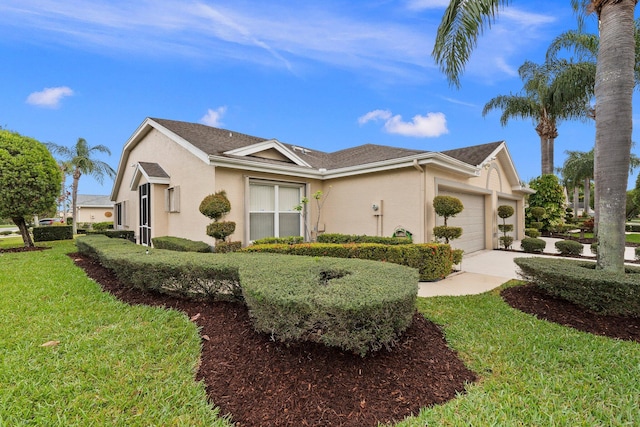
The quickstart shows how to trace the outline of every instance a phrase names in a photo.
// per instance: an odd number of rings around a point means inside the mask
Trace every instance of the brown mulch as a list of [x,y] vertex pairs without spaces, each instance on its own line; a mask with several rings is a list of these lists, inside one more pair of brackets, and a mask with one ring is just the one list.
[[245,305],[235,303],[210,303],[181,299],[161,294],[144,292],[123,286],[112,273],[93,260],[76,253],[69,256],[106,290],[127,303],[169,307],[181,310],[199,326],[202,339],[201,365],[195,378],[204,381],[210,400],[240,426],[375,426],[379,423],[392,423],[419,412],[420,408],[445,402],[464,392],[465,383],[477,381],[476,375],[465,367],[455,352],[448,348],[441,329],[417,313],[412,324],[392,351],[383,350],[365,358],[313,343],[299,343],[288,345],[271,341],[269,336],[254,332]]
[[500,291],[502,298],[511,306],[524,312],[534,315],[539,318],[594,334],[625,340],[640,342],[640,318],[634,317],[612,316],[601,315],[587,311],[582,307],[558,297],[552,296],[533,283],[509,288]]
[[0,253],[18,253],[23,252],[40,251],[48,249],[51,249],[51,247],[45,247],[39,246],[27,247],[21,246],[23,247],[5,248],[0,248]]

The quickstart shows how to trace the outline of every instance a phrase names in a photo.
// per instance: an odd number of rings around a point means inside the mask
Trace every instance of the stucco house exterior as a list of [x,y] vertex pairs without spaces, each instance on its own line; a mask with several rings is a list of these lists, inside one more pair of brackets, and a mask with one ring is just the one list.
[[76,221],[79,223],[92,223],[114,221],[114,202],[111,201],[109,195],[95,195],[77,194],[76,211]]
[[[368,144],[329,153],[204,125],[156,118],[146,118],[124,145],[111,197],[115,205],[115,228],[135,230],[138,243],[150,246],[152,237],[169,235],[204,241],[214,246],[214,239],[206,235],[206,227],[210,220],[201,214],[198,209],[203,197],[224,189],[231,203],[231,211],[223,220],[236,222],[236,232],[229,238],[247,245],[259,238],[273,236],[305,235],[305,229],[317,232],[391,236],[397,228],[409,231],[417,243],[434,241],[433,226],[442,225],[442,219],[435,215],[431,200],[437,195],[454,195],[463,201],[464,211],[448,221],[450,225],[463,227],[463,237],[452,242],[452,246],[469,252],[498,247],[497,206],[504,204],[514,206],[516,214],[507,221],[515,225],[514,239],[524,238],[524,196],[533,192],[522,185],[506,145],[503,141],[435,152]],[[295,209],[304,196],[310,199],[305,216]],[[320,218],[312,194],[323,191]]]

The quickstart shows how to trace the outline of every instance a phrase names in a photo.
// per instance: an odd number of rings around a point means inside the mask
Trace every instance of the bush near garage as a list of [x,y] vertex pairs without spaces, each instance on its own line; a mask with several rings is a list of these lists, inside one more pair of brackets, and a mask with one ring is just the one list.
[[525,252],[530,253],[539,253],[543,252],[546,246],[546,241],[542,239],[536,238],[528,237],[521,240],[521,247]]
[[555,248],[559,251],[561,255],[581,255],[584,249],[584,247],[580,242],[571,240],[563,240],[555,242]]
[[184,238],[169,236],[164,236],[160,237],[156,237],[152,238],[152,243],[154,248],[161,249],[184,252],[211,252],[211,248],[207,243],[200,241],[195,241]]
[[242,249],[242,252],[264,252],[315,257],[353,258],[388,262],[407,266],[418,269],[420,281],[433,281],[441,279],[451,273],[455,257],[457,261],[461,252],[454,253],[448,244],[442,244],[436,243],[422,244],[389,245],[372,243],[364,244],[340,244],[318,243],[305,243],[294,245],[283,244],[261,245],[252,245]]
[[65,240],[69,240],[73,239],[72,226],[59,225],[57,226],[53,226],[33,227],[33,234],[34,242],[52,241]]
[[171,252],[159,249],[150,250],[121,239],[111,239],[98,235],[79,237],[76,242],[80,252],[97,258],[104,266],[113,270],[123,282],[138,288],[147,289],[193,298],[220,299],[231,298],[244,299],[249,309],[255,329],[282,341],[304,340],[318,342],[362,355],[384,348],[392,347],[401,333],[410,325],[415,309],[418,286],[418,273],[413,269],[389,263],[348,259],[297,257],[274,254],[247,253],[215,254]]
[[640,267],[625,266],[625,275],[614,275],[608,272],[596,269],[595,262],[532,257],[528,258],[517,258],[513,261],[519,266],[523,279],[536,284],[551,294],[566,299],[599,314],[630,316],[640,317]]

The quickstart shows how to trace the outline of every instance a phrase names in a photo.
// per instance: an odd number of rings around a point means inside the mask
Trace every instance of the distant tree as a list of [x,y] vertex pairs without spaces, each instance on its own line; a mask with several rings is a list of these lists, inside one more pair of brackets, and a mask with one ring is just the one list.
[[54,153],[62,157],[61,162],[71,166],[71,174],[73,179],[71,192],[72,202],[73,233],[77,234],[77,223],[76,219],[77,207],[77,196],[79,180],[82,175],[88,175],[94,177],[99,183],[103,182],[104,174],[111,178],[117,174],[108,164],[93,157],[95,153],[99,152],[111,155],[109,148],[103,145],[99,145],[91,147],[84,138],[78,138],[76,144],[72,147],[61,146],[54,143],[46,143],[47,147]]
[[26,247],[35,246],[27,227],[27,219],[40,212],[50,211],[55,208],[61,185],[62,175],[55,160],[45,146],[37,140],[6,130],[0,130],[0,218],[9,217],[19,229]]
[[544,223],[542,230],[548,230],[562,223],[564,219],[565,205],[565,198],[563,189],[555,175],[547,174],[532,180],[529,184],[530,188],[537,192],[529,196],[529,208],[525,211],[529,221],[536,216],[532,214],[532,209],[536,207],[542,207],[545,211],[544,215],[538,221]]

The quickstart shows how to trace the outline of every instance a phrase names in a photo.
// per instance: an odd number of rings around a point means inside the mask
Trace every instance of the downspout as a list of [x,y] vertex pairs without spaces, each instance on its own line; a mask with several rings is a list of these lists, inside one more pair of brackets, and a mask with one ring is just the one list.
[[426,243],[425,226],[427,220],[426,215],[427,214],[426,207],[426,199],[425,178],[424,174],[426,170],[419,164],[417,159],[413,159],[413,167],[421,173],[420,182],[420,200],[422,212],[422,221],[420,221],[420,227],[419,234],[421,237],[423,243]]

